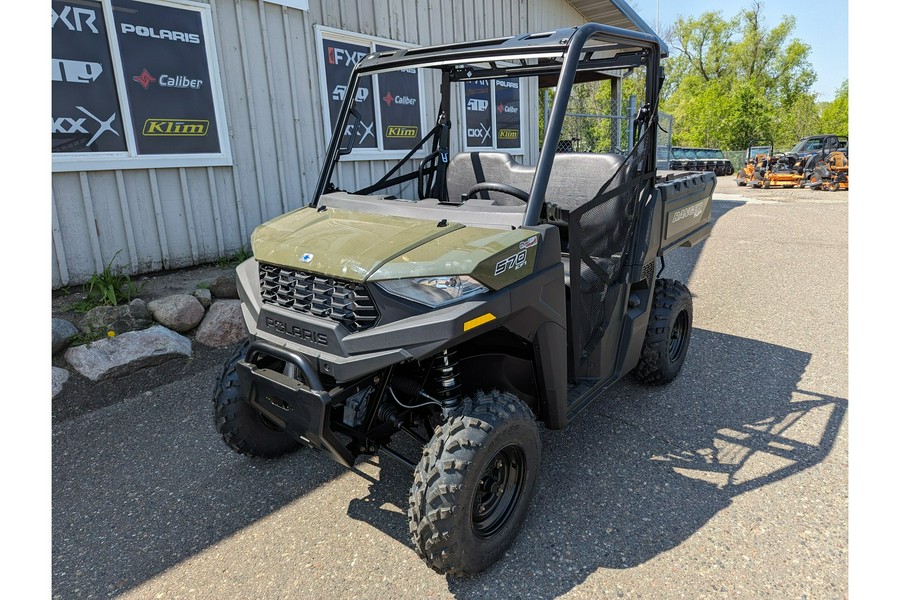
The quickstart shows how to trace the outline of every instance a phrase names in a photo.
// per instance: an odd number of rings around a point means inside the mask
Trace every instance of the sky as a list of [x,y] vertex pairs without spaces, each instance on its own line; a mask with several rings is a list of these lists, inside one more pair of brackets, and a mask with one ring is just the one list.
[[[787,14],[793,14],[797,22],[792,36],[811,46],[810,61],[818,77],[811,90],[819,95],[818,100],[829,101],[834,98],[836,89],[848,76],[848,0],[819,0],[806,4],[782,1],[764,0],[765,25],[768,29],[775,28]],[[649,26],[655,29],[658,3],[659,19],[659,31],[664,31],[666,27],[673,25],[678,17],[699,17],[703,12],[720,11],[726,19],[732,18],[743,8],[750,6],[752,0],[628,0],[634,9]],[[795,10],[803,5],[810,10]]]

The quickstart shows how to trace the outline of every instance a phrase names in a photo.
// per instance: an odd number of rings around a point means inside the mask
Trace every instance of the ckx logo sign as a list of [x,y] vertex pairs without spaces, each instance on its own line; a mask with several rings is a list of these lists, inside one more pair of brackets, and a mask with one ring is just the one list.
[[479,139],[482,144],[487,144],[491,137],[491,130],[482,123],[479,123],[479,128],[467,128],[467,136],[470,138],[474,138]]
[[113,113],[108,119],[104,120],[97,117],[81,106],[76,106],[77,109],[86,115],[86,117],[56,117],[52,119],[52,134],[71,134],[80,133],[87,134],[91,132],[85,128],[85,123],[87,118],[91,118],[99,125],[96,131],[90,139],[85,145],[88,146],[92,145],[100,135],[107,131],[119,136],[119,133],[113,129],[112,124],[116,117],[116,113]]

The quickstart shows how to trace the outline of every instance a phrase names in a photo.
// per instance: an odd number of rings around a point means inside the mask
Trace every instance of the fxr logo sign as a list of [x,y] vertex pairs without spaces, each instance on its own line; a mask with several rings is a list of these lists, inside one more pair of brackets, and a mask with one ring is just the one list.
[[66,5],[59,14],[51,8],[52,14],[52,23],[51,27],[55,27],[57,23],[61,22],[67,27],[69,31],[76,31],[81,32],[85,31],[85,27],[94,34],[100,33],[94,24],[96,17],[96,12],[90,9],[83,8]]
[[480,112],[485,112],[488,108],[488,101],[483,99],[470,98],[467,103],[467,109],[471,111]]
[[327,59],[329,64],[346,66],[351,67],[355,66],[360,60],[366,56],[366,53],[361,51],[352,51],[337,47],[328,46],[327,49]]

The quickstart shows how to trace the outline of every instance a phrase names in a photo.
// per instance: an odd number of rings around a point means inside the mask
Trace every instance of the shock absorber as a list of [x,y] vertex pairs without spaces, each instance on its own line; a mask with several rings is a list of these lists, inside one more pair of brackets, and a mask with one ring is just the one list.
[[460,398],[458,392],[461,384],[456,356],[456,350],[445,350],[440,354],[434,357],[432,365],[432,371],[434,375],[433,384],[436,396],[440,401],[445,411],[456,409],[460,404]]

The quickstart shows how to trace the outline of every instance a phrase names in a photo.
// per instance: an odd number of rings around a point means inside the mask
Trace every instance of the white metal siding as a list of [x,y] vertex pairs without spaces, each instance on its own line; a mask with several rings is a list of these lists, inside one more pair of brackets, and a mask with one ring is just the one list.
[[[133,274],[206,263],[231,254],[247,244],[253,228],[272,217],[302,206],[315,185],[325,147],[324,128],[314,31],[315,24],[422,45],[428,45],[546,30],[585,22],[583,17],[565,0],[311,0],[308,12],[254,0],[214,0],[212,7],[217,49],[234,166],[55,173],[52,177],[52,287],[82,283],[109,264]],[[394,163],[390,161],[342,162],[336,175],[340,186],[355,190],[379,179]],[[537,130],[523,126],[523,147],[528,161],[537,153]],[[525,89],[522,102],[529,101],[523,121],[536,123],[536,94],[533,87]],[[434,123],[436,99],[425,97],[426,123]],[[454,150],[462,146],[463,127],[455,127]]]

